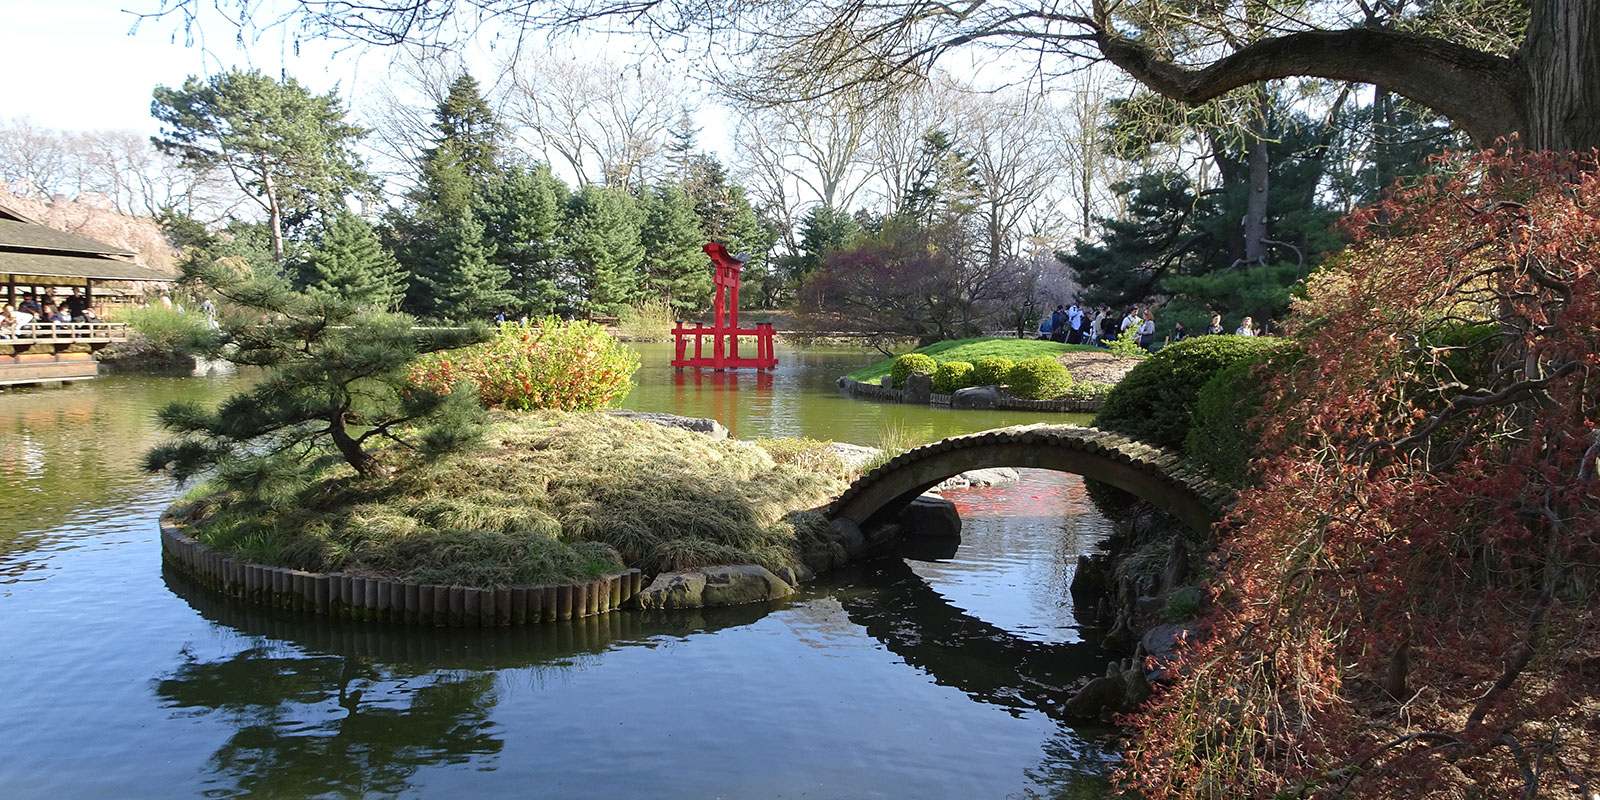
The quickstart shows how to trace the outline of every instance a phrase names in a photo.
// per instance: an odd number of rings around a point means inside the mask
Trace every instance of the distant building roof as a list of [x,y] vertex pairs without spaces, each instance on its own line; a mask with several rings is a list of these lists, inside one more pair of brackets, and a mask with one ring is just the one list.
[[49,228],[6,206],[0,204],[0,281],[47,284],[67,279],[74,283],[80,280],[174,281],[174,276],[133,263],[133,253],[86,237]]

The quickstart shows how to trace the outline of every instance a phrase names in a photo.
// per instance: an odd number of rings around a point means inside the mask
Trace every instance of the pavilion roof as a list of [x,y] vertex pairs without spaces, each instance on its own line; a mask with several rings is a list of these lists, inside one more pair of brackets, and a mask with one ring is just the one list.
[[0,280],[28,284],[49,284],[66,278],[75,283],[86,280],[174,281],[172,275],[137,264],[131,260],[133,253],[89,238],[47,227],[6,206],[0,205]]

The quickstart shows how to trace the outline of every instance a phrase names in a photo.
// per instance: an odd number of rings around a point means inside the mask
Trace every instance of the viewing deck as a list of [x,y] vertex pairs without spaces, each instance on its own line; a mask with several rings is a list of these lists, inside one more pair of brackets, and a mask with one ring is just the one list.
[[0,330],[0,386],[89,379],[98,376],[98,365],[93,353],[112,343],[127,340],[127,323],[96,322],[92,323],[31,323],[14,332]]

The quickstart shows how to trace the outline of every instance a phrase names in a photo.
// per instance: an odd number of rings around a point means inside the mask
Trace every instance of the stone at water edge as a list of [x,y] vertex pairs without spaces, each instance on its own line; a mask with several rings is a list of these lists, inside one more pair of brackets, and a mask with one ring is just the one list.
[[698,608],[703,606],[703,594],[707,581],[706,575],[698,571],[664,573],[657,576],[652,583],[638,594],[635,601],[640,609],[652,609]]
[[979,386],[960,389],[953,393],[951,401],[951,408],[959,410],[979,410],[995,408],[1000,401],[1001,393],[998,386]]
[[914,372],[907,376],[904,382],[902,400],[909,403],[921,403],[926,404],[930,402],[932,394],[931,374],[923,372]]
[[965,471],[948,479],[934,487],[933,491],[938,492],[992,487],[997,485],[1016,482],[1021,479],[1017,470],[1007,467]]
[[961,537],[962,522],[954,503],[948,499],[932,494],[923,494],[915,499],[902,510],[897,519],[907,535],[914,536],[947,537]]
[[706,576],[702,597],[706,607],[728,606],[776,599],[792,594],[794,590],[789,584],[767,569],[759,565],[705,567],[700,571]]
[[728,429],[716,420],[707,418],[694,418],[654,412],[642,412],[623,409],[611,409],[604,412],[616,417],[650,423],[668,427],[673,427],[704,434],[716,441],[728,438]]

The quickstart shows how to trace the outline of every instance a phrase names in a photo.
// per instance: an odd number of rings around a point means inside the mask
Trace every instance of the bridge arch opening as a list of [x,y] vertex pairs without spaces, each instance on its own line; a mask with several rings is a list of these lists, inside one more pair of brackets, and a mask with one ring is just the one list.
[[1037,468],[1065,472],[1099,480],[1147,500],[1197,532],[1204,533],[1219,519],[1229,497],[1226,489],[1185,463],[1181,455],[1115,434],[1091,428],[1041,425],[999,429],[942,440],[902,454],[855,481],[830,508],[832,518],[850,520],[865,529],[893,518],[918,496],[950,477],[970,470],[997,467]]

